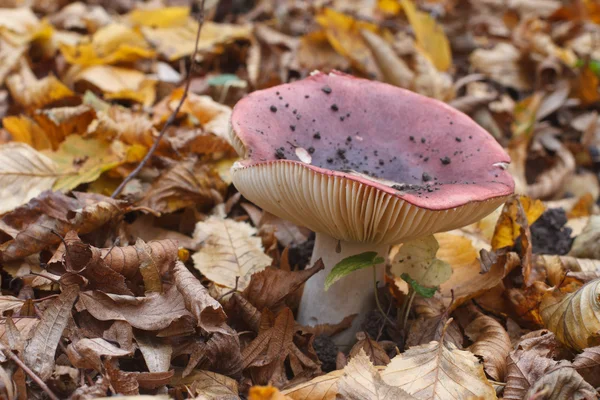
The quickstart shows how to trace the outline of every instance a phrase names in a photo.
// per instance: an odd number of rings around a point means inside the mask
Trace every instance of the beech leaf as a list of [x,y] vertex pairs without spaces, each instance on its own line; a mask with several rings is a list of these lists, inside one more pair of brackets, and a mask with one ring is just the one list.
[[[271,258],[264,253],[260,238],[256,237],[256,229],[246,223],[212,216],[205,221],[199,222],[196,226],[194,236],[197,240],[203,237],[201,249],[192,256],[197,269],[208,278],[217,284],[229,288],[245,289],[248,285],[252,274],[262,270],[271,264]],[[240,278],[236,286],[236,277]]]

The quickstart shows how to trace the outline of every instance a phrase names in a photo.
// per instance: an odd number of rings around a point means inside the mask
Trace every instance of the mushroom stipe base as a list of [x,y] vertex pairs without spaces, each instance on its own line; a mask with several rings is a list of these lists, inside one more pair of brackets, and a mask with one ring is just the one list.
[[[354,319],[351,327],[332,338],[341,350],[345,350],[355,342],[355,333],[361,330],[361,326],[370,311],[376,308],[372,267],[355,271],[336,282],[326,292],[324,288],[324,281],[335,265],[345,258],[368,251],[375,251],[387,261],[389,250],[389,245],[375,245],[367,243],[353,242],[340,242],[341,252],[337,253],[338,240],[323,233],[317,233],[311,261],[312,266],[320,257],[323,261],[325,268],[313,276],[306,282],[298,314],[298,322],[303,325],[312,326],[325,323],[334,324],[340,322],[347,316],[358,313]],[[385,264],[376,265],[378,282],[383,282]]]

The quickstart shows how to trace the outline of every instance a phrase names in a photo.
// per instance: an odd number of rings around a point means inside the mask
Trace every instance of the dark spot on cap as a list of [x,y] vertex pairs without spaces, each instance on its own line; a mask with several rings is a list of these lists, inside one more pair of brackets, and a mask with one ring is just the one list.
[[277,159],[284,159],[286,158],[283,150],[281,149],[283,148],[280,148],[275,151],[275,155]]
[[308,150],[309,153],[312,154],[316,151],[315,150],[314,147],[309,147]]
[[275,113],[276,111],[277,113],[277,108],[273,105],[270,106],[270,111]]
[[321,87],[323,88],[321,89],[324,93],[329,94],[333,91],[332,90],[329,86],[323,86],[325,87]]
[[454,139],[458,142],[461,142],[463,140],[459,137],[457,137]]
[[321,139],[321,137],[320,132],[318,132],[314,134],[313,137],[315,139]]
[[440,158],[440,162],[441,161],[443,165],[447,165],[451,163],[451,159],[447,156],[446,157]]
[[290,129],[293,131],[295,131],[296,128],[295,125],[290,125]]
[[349,135],[346,139],[346,141],[351,142],[352,141],[352,137],[350,136]]
[[333,162],[333,158],[329,157],[328,156],[327,161],[328,163],[332,163]]
[[427,162],[429,159],[429,157],[426,157],[422,160],[425,162]]
[[289,103],[286,103],[285,106],[287,109],[289,107]]
[[307,100],[310,96],[309,95],[305,95],[305,97]]
[[384,160],[383,159],[379,159],[379,165],[383,166],[384,164]]
[[431,180],[433,178],[426,172],[425,171],[422,175],[422,180],[426,182]]
[[340,119],[340,121],[344,121],[345,117],[343,116],[341,116]]
[[331,106],[331,110],[336,111],[340,110],[339,109],[337,105],[336,104],[332,104]]
[[409,136],[409,140],[413,142],[415,141],[415,140],[414,136]]
[[421,137],[421,143],[425,143],[426,141],[427,140],[423,137],[422,139]]

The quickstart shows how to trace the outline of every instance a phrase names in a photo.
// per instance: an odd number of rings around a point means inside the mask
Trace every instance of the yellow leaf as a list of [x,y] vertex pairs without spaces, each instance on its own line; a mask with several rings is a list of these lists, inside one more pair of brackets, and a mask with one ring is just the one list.
[[74,97],[74,93],[66,86],[55,77],[51,75],[38,80],[26,64],[22,64],[19,72],[9,76],[6,80],[6,84],[14,100],[21,106],[26,109],[34,109],[43,108],[53,103],[69,98]]
[[94,86],[103,92],[106,99],[121,99],[130,100],[141,103],[145,106],[150,106],[154,103],[156,96],[156,81],[148,78],[141,72],[136,70],[104,65],[98,65],[83,69],[74,76],[74,81],[79,82],[86,82]]
[[13,45],[22,45],[27,43],[34,39],[36,35],[42,26],[39,20],[30,8],[22,7],[24,8],[0,8],[0,35]]
[[[194,233],[194,239],[197,243],[202,245],[201,249],[192,256],[196,268],[209,279],[215,283],[230,288],[237,287],[238,290],[243,290],[248,285],[251,275],[262,270],[271,264],[271,258],[264,253],[260,237],[255,236],[257,230],[246,222],[238,222],[231,219],[222,219],[216,216],[212,216],[206,220],[197,224]],[[239,277],[239,281],[236,285],[236,277]]]
[[383,13],[391,15],[398,15],[402,8],[400,4],[399,0],[378,0],[377,5],[378,9],[382,11]]
[[53,161],[43,154],[35,150],[26,144],[22,143],[10,143],[0,146],[0,197],[2,200],[0,203],[0,214],[10,211],[24,204],[44,191],[51,189],[53,184],[60,175],[57,165]]
[[188,7],[163,7],[165,8],[150,9],[144,10],[140,9],[136,9],[130,12],[127,17],[135,25],[147,26],[154,28],[168,28],[176,26],[181,26],[186,24],[188,20],[190,8]]
[[414,240],[404,243],[392,261],[391,271],[394,276],[400,277],[405,273],[418,282],[420,285],[428,287],[435,287],[449,279],[452,274],[452,267],[447,263],[435,257],[439,248],[439,244],[434,236],[430,235],[421,239]]
[[452,57],[450,45],[447,37],[442,28],[429,14],[417,10],[415,6],[411,0],[401,0],[401,4],[412,27],[415,33],[417,44],[425,53],[439,71],[446,71],[452,66]]
[[80,136],[76,135],[70,135],[66,139],[55,152],[46,152],[46,155],[54,161],[58,166],[60,171],[67,175],[58,179],[54,185],[54,190],[58,190],[67,191],[75,188],[81,184],[91,182],[99,178],[102,173],[122,164],[123,160],[123,155],[117,154],[112,150],[114,145],[95,139],[84,139]]
[[361,35],[361,31],[366,30],[376,33],[380,30],[377,25],[368,22],[357,20],[352,17],[329,8],[325,8],[322,13],[316,16],[317,23],[323,28],[331,46],[341,55],[348,59],[358,68],[365,72],[378,73],[377,65],[369,48]]
[[123,24],[111,24],[98,30],[90,40],[84,41],[76,45],[61,44],[60,48],[62,53],[68,63],[84,66],[99,65],[134,62],[143,59],[155,57],[155,53],[144,39],[142,35]]
[[278,389],[272,386],[254,386],[250,388],[248,396],[248,400],[289,400],[290,398],[281,393]]
[[513,246],[516,238],[520,235],[520,226],[517,221],[518,203],[520,202],[526,215],[529,226],[535,222],[543,213],[545,208],[541,201],[532,199],[526,196],[521,196],[514,201],[507,203],[504,208],[497,223],[492,240],[492,248],[496,250],[501,248]]
[[51,149],[59,145],[46,135],[46,134],[37,123],[30,118],[24,115],[17,116],[11,116],[3,118],[2,122],[5,129],[11,134],[13,141],[27,144],[37,150]]
[[[186,24],[163,28],[154,28],[143,26],[141,30],[144,36],[149,42],[153,44],[160,54],[172,61],[191,55],[194,50],[195,40],[198,24],[194,19],[188,18]],[[198,47],[199,54],[210,52],[220,53],[223,46],[236,40],[244,39],[249,40],[253,28],[249,25],[220,24],[208,21],[204,21]]]

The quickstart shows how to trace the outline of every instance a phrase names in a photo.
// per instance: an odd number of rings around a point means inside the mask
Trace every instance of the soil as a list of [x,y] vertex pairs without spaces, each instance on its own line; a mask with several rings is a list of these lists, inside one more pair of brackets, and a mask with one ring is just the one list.
[[531,226],[532,248],[533,253],[540,254],[550,254],[563,255],[568,253],[572,245],[573,239],[571,236],[572,230],[566,226],[567,218],[565,211],[561,208],[553,208],[545,211],[541,217]]

